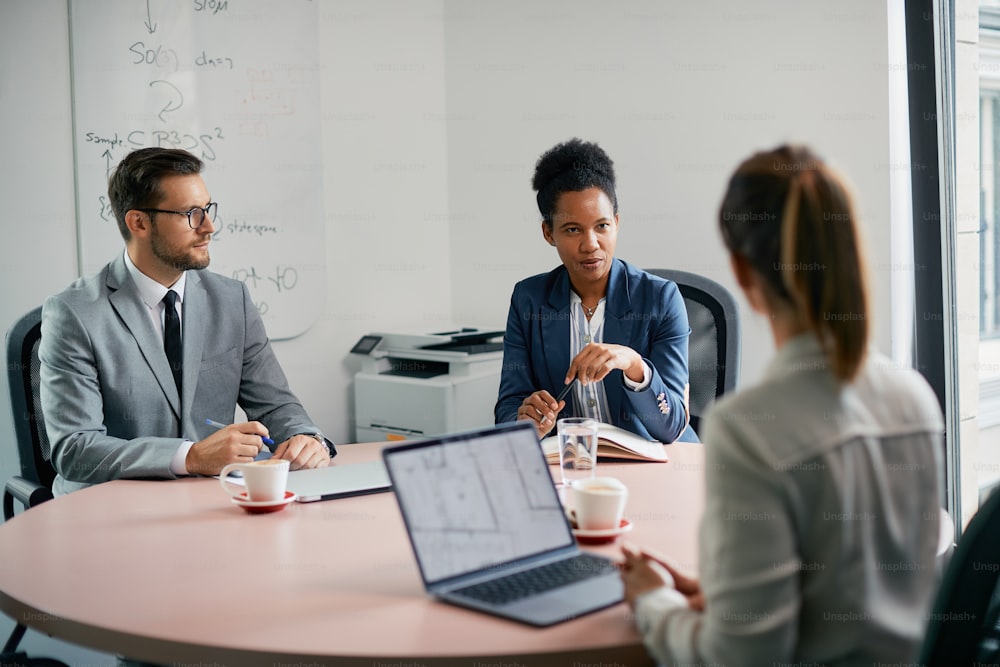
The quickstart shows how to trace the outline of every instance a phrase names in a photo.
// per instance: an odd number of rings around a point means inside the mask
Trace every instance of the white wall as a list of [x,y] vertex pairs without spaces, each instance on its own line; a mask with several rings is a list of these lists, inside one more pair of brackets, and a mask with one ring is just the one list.
[[[677,4],[646,0],[619,9],[607,3],[492,3],[437,0],[375,3],[323,0],[320,4],[326,242],[329,289],[321,320],[302,337],[274,345],[294,388],[325,431],[343,443],[353,438],[351,379],[359,364],[346,352],[361,334],[380,329],[438,330],[453,325],[503,326],[513,282],[555,266],[556,254],[540,239],[529,176],[539,153],[574,134],[603,144],[617,163],[622,221],[618,255],[640,266],[672,267],[701,272],[733,287],[715,226],[716,207],[729,171],[750,151],[788,140],[808,141],[849,174],[865,217],[873,264],[888,267],[888,117],[885,6],[861,0],[837,4],[788,2],[748,5],[738,1]],[[21,1],[0,8],[0,115],[9,164],[0,188],[6,218],[0,230],[6,257],[0,268],[0,328],[7,329],[16,317],[76,276],[67,25],[64,0]],[[762,321],[745,312],[743,380],[755,379],[772,350]],[[878,344],[889,348],[888,322],[877,320]],[[887,312],[888,294],[877,286],[876,313]],[[0,456],[0,475],[10,468],[13,453]],[[3,434],[10,433],[9,416],[1,410]],[[888,283],[876,268],[876,286]]]
[[[451,1],[445,29],[447,74],[449,202],[452,213],[451,253],[454,311],[461,320],[502,322],[514,281],[557,265],[556,252],[542,241],[530,178],[536,158],[552,145],[575,135],[600,143],[617,163],[621,224],[617,255],[639,266],[678,268],[705,274],[735,290],[717,230],[717,208],[730,172],[748,153],[787,141],[808,142],[843,170],[855,186],[876,265],[876,313],[887,312],[887,285],[889,174],[886,7],[863,0],[837,4],[708,2],[690,3],[535,3],[526,1],[477,5]],[[772,348],[765,324],[745,309],[743,379],[756,379]],[[876,318],[878,344],[889,349],[888,318]]]
[[357,0],[320,3],[320,35],[323,88],[323,138],[328,290],[323,319],[302,337],[274,345],[293,387],[323,430],[338,442],[354,441],[352,377],[361,364],[347,352],[361,336],[374,330],[436,331],[449,318],[451,297],[447,203],[443,31],[440,1],[373,3]]
[[[0,229],[0,327],[5,333],[18,317],[40,304],[43,297],[62,289],[77,276],[77,243],[72,152],[68,29],[65,0],[44,0],[40,2],[5,3],[0,8],[0,133],[6,158],[0,182],[0,198],[4,211]],[[8,383],[4,377],[0,389],[0,473],[3,480],[19,471],[10,412]]]

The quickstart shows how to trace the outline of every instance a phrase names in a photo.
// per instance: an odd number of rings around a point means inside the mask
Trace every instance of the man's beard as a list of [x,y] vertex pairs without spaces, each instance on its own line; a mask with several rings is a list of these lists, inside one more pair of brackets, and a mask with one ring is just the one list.
[[164,263],[173,267],[180,271],[205,269],[209,264],[211,258],[207,256],[203,259],[196,259],[190,256],[190,250],[183,250],[169,245],[159,233],[156,225],[154,224],[151,239],[153,255]]

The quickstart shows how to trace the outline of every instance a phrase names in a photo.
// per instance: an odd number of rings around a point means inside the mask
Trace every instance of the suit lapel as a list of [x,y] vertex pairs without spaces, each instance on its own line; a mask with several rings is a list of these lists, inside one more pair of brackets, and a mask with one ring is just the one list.
[[172,410],[179,419],[180,412],[180,399],[164,352],[162,339],[158,336],[149,317],[148,310],[142,300],[125,266],[124,259],[120,257],[111,263],[107,281],[110,303],[135,340],[145,360],[165,395]]
[[[569,284],[568,273],[563,269],[557,275],[548,294],[548,312],[543,312],[541,325],[542,353],[548,373],[548,386],[554,388],[557,392],[563,387],[566,373],[570,363],[570,331]],[[546,378],[539,378],[544,382]]]
[[[197,271],[187,271],[185,293],[183,303],[183,380],[182,415],[187,417],[192,415],[193,402],[197,387],[205,337],[205,331],[209,314],[206,295]],[[184,433],[189,433],[188,428],[192,426],[185,417],[182,421]]]
[[[632,335],[635,319],[632,315],[633,311],[628,274],[625,265],[621,260],[615,259],[612,265],[605,308],[605,317],[603,335],[603,343],[625,345],[636,350],[637,346],[633,344]],[[621,391],[610,391],[606,392],[608,404],[612,419],[616,419],[621,412],[623,395]]]

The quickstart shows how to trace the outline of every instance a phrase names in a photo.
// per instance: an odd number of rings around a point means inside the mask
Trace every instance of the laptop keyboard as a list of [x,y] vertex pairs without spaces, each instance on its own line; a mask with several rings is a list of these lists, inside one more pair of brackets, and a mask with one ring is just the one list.
[[452,591],[452,595],[457,594],[487,603],[501,605],[542,593],[580,581],[616,572],[616,565],[606,559],[582,553],[572,558],[559,561]]

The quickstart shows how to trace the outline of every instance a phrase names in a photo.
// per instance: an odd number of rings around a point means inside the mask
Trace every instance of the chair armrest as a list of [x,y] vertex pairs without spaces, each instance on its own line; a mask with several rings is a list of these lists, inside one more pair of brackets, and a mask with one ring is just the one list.
[[14,516],[13,501],[16,499],[26,509],[33,507],[53,498],[51,490],[42,485],[19,476],[12,476],[6,483],[3,496],[3,504],[4,520],[8,520]]

